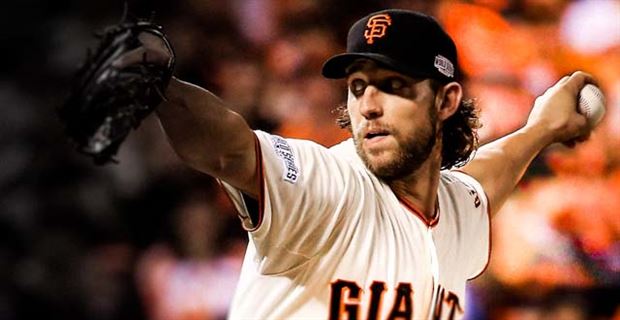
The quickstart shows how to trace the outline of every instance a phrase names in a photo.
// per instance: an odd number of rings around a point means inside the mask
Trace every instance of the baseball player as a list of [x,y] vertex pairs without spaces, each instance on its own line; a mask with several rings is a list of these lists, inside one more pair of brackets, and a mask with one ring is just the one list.
[[[167,101],[156,109],[163,127],[174,149],[187,164],[218,179],[230,196],[249,235],[249,242],[230,319],[456,319],[465,315],[465,283],[483,272],[488,262],[490,246],[490,216],[496,212],[519,181],[530,162],[544,148],[555,141],[570,144],[588,136],[586,118],[575,111],[579,89],[594,80],[588,74],[577,72],[564,78],[537,99],[526,125],[509,135],[482,147],[472,156],[477,147],[476,131],[478,120],[471,101],[464,99],[454,42],[433,18],[412,11],[387,10],[373,13],[357,21],[349,30],[346,53],[330,58],[323,67],[324,77],[345,79],[348,86],[347,110],[343,117],[353,137],[329,149],[310,141],[288,139],[264,132],[251,130],[243,119],[209,91],[174,78],[166,90]],[[157,51],[162,47],[145,45],[145,51]],[[471,160],[457,171],[452,168]]]

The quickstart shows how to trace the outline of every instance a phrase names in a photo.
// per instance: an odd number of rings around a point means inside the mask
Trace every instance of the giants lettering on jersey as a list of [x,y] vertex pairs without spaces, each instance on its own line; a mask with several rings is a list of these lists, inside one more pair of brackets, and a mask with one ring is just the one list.
[[446,319],[455,319],[456,314],[462,315],[464,312],[459,302],[459,297],[454,293],[450,291],[445,290],[440,284],[437,291],[436,298],[437,303],[433,315],[433,319],[441,319],[445,312],[447,312],[447,316]]
[[[331,284],[329,315],[330,320],[344,319],[355,320],[364,318],[369,320],[380,319],[381,310],[384,305],[383,296],[387,289],[386,283],[379,281],[374,281],[367,292],[370,292],[370,303],[367,310],[360,310],[360,305],[364,290],[355,282],[344,280],[338,280]],[[413,315],[413,296],[414,294],[411,283],[399,283],[395,289],[396,293],[393,301],[386,301],[387,307],[391,308],[387,319],[411,319]],[[444,287],[439,286],[436,299],[438,302],[433,311],[433,319],[438,320],[443,318],[444,312],[447,312],[447,319],[455,319],[456,313],[463,314],[463,311],[459,303],[459,298],[454,292],[446,291]]]

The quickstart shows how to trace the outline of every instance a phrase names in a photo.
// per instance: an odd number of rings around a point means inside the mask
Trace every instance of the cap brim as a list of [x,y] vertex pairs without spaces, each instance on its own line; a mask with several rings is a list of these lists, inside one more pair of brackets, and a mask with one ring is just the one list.
[[414,68],[410,68],[384,55],[375,53],[342,53],[344,54],[339,54],[332,57],[325,62],[322,69],[322,74],[325,78],[334,79],[341,79],[347,76],[347,68],[354,62],[359,59],[368,59],[373,61],[382,67],[413,77],[433,77],[433,75],[426,73]]
[[364,58],[372,60],[385,67],[396,70],[397,68],[397,62],[382,54],[370,53],[342,53],[344,54],[339,54],[332,57],[325,62],[322,68],[322,74],[325,78],[334,79],[340,79],[346,77],[347,73],[346,70],[355,60]]

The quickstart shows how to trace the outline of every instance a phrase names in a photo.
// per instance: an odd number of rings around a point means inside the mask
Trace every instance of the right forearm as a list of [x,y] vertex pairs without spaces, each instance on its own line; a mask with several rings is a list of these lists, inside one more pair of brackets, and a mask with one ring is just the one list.
[[254,135],[245,121],[241,116],[227,108],[217,96],[204,89],[186,82],[173,78],[170,83],[166,92],[167,101],[161,104],[156,110],[168,138],[176,153],[189,165],[203,172],[228,181],[246,190],[255,168]]

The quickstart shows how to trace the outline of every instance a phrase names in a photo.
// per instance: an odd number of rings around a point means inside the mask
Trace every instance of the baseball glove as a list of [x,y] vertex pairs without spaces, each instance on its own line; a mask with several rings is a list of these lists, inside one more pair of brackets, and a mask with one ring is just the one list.
[[110,162],[117,162],[114,158],[120,146],[132,129],[137,128],[143,119],[149,115],[160,102],[165,99],[164,92],[171,77],[174,64],[174,52],[160,26],[146,20],[128,21],[124,18],[122,23],[108,27],[98,36],[100,40],[97,48],[93,53],[89,53],[84,63],[77,72],[68,97],[63,105],[58,108],[60,119],[64,123],[66,134],[75,142],[77,150],[92,157],[95,163],[100,165]]

